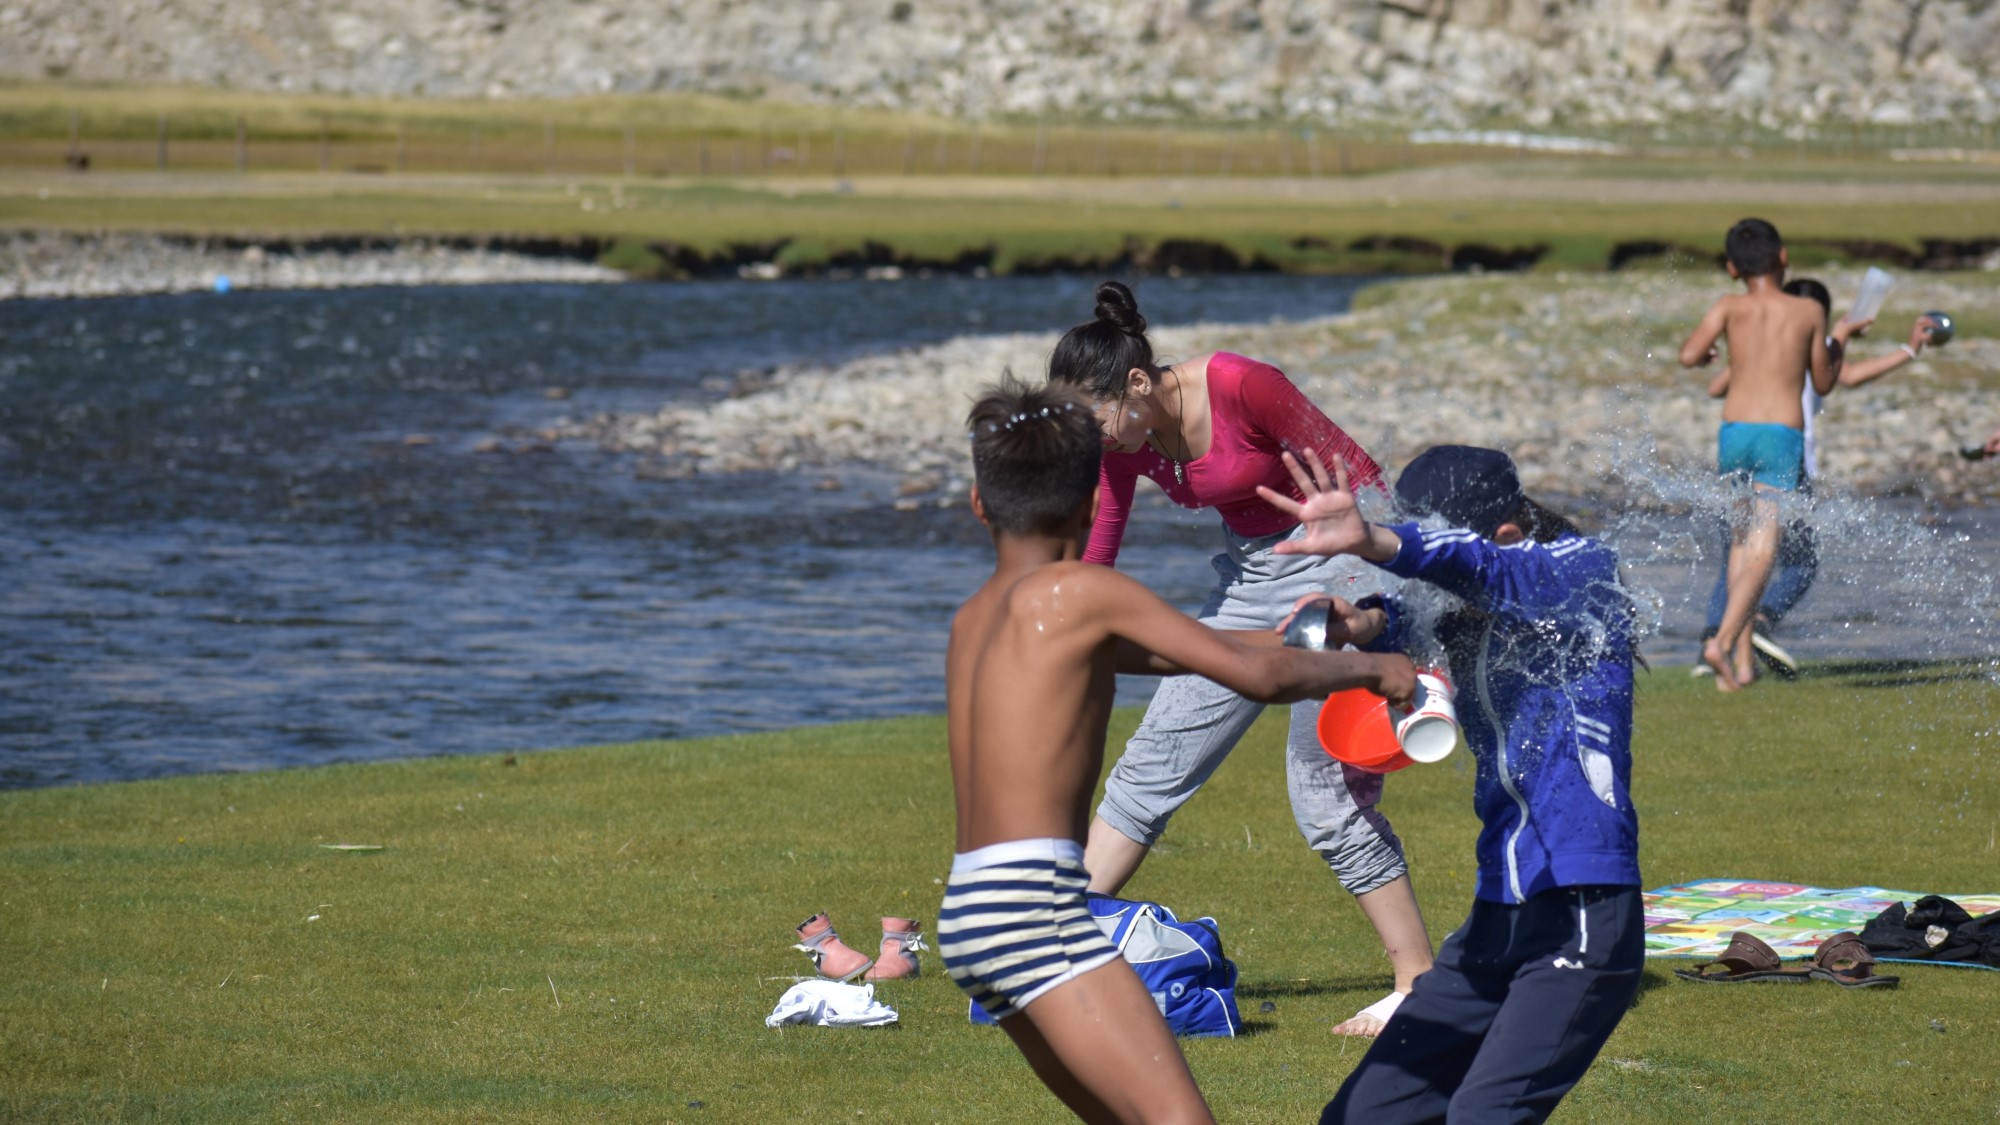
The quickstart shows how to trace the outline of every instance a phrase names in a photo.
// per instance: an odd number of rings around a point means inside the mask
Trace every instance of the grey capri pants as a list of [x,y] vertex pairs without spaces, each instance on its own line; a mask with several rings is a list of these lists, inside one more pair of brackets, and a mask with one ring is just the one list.
[[[1170,816],[1208,780],[1265,707],[1197,675],[1163,678],[1140,725],[1111,771],[1097,815],[1128,838],[1149,846],[1163,833]],[[1374,890],[1407,873],[1402,845],[1385,816],[1376,810],[1383,777],[1343,765],[1323,751],[1316,735],[1319,701],[1292,703],[1287,748],[1287,783],[1295,821],[1307,844],[1329,864],[1343,886],[1354,895]],[[1284,619],[1299,596],[1322,591],[1353,601],[1385,590],[1388,575],[1358,558],[1273,554],[1271,547],[1302,532],[1300,528],[1257,539],[1245,539],[1224,526],[1225,551],[1211,559],[1219,578],[1199,616],[1203,623],[1217,628],[1268,630]]]

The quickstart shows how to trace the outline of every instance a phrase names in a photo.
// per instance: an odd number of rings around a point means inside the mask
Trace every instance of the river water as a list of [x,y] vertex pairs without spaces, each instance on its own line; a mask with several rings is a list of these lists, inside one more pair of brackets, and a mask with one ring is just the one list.
[[[968,333],[1058,329],[1090,307],[1088,279],[942,280],[348,290],[0,303],[0,784],[11,787],[741,732],[942,709],[941,655],[950,611],[984,576],[990,548],[964,508],[894,511],[895,477],[857,467],[832,491],[780,474],[657,481],[630,459],[571,443],[509,442],[510,454],[478,452],[491,434],[529,435],[563,415],[654,408],[667,399],[724,395],[736,372],[849,357]],[[1360,283],[1345,279],[1239,276],[1148,281],[1142,293],[1155,324],[1296,318],[1342,311]],[[1207,590],[1214,517],[1154,506],[1135,519],[1120,565],[1189,608]],[[1913,639],[1872,626],[1867,560],[1844,569],[1836,552],[1799,619],[1803,655],[1871,654],[1908,649]],[[1701,534],[1654,537],[1634,571],[1661,592],[1660,655],[1686,660],[1706,593]],[[1972,512],[1923,532],[1973,558],[2000,539],[1987,513]]]

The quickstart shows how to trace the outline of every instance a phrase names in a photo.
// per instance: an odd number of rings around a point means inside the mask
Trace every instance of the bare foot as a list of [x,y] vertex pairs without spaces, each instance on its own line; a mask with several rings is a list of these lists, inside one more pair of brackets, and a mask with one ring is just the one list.
[[1337,1035],[1375,1039],[1381,1033],[1389,1019],[1407,994],[1392,991],[1388,996],[1370,1005],[1343,1022],[1334,1026],[1331,1031]]
[[1739,635],[1734,650],[1734,675],[1739,685],[1747,687],[1758,678],[1754,651],[1751,640],[1752,634],[1750,628],[1746,628]]
[[1736,677],[1727,654],[1713,637],[1704,642],[1702,650],[1703,661],[1714,670],[1717,690],[1724,692],[1736,692],[1742,689]]

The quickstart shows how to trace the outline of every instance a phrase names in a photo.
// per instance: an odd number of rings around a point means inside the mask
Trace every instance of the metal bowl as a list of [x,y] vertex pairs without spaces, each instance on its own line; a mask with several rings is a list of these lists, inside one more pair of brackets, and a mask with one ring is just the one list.
[[1309,606],[1297,613],[1285,630],[1283,644],[1288,647],[1300,648],[1316,651],[1324,651],[1327,646],[1327,637],[1331,606],[1330,602],[1320,602]]
[[1955,328],[1952,318],[1945,312],[1933,310],[1925,313],[1924,316],[1932,320],[1935,326],[1931,329],[1927,337],[1927,343],[1932,346],[1941,346],[1949,342],[1953,337]]

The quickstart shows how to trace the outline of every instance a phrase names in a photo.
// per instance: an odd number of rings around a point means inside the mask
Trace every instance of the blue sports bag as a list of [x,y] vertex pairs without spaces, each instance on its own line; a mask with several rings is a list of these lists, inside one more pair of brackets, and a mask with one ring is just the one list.
[[[1182,922],[1167,907],[1154,902],[1125,900],[1093,893],[1086,896],[1088,910],[1148,989],[1175,1035],[1193,1037],[1234,1036],[1241,1021],[1235,997],[1237,966],[1223,955],[1216,921],[1206,917]],[[970,1020],[980,1025],[997,1022],[975,1003],[969,1003]]]

